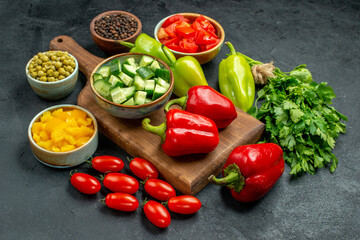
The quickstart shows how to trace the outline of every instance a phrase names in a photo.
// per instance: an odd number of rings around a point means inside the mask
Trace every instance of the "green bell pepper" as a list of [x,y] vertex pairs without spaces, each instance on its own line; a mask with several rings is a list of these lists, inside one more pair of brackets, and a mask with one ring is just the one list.
[[[157,41],[153,38],[144,33],[141,33],[137,38],[134,45],[134,43],[120,41],[119,43],[127,47],[131,48],[130,52],[141,53],[147,54],[158,58],[163,61],[168,65],[171,66],[171,62],[177,61],[175,57],[170,50],[166,47],[163,49],[161,43]],[[166,51],[167,55],[164,55]]]
[[[201,85],[208,85],[202,69],[200,64],[194,57],[190,56],[186,56],[180,58],[174,62],[171,63],[171,69],[173,73],[174,77],[174,88],[173,92],[176,96],[181,97],[186,95],[188,91],[192,86]],[[163,45],[164,49],[166,47]]]
[[172,52],[165,46],[153,38],[149,36],[142,32],[136,40],[135,44],[127,42],[121,42],[119,43],[130,48],[131,48],[130,52],[144,53],[158,58],[162,60],[169,65],[173,73],[174,77],[174,88],[173,92],[176,96],[180,97],[185,96],[190,87],[197,85],[208,85],[203,71],[199,62],[195,58],[190,56],[182,57],[176,60],[176,59]]
[[252,75],[250,66],[243,56],[237,55],[233,45],[229,42],[224,43],[229,47],[231,53],[230,53],[226,59],[222,60],[219,66],[219,82],[220,92],[224,95],[228,97],[234,104],[245,112],[249,110],[253,104],[255,96],[255,85],[253,75]]

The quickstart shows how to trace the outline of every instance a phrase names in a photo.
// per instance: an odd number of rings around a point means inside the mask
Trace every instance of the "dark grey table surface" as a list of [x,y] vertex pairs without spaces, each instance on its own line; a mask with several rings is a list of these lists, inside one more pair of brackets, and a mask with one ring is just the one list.
[[[171,3],[166,1],[10,1],[2,0],[0,4],[1,33],[0,38],[0,69],[1,75],[0,102],[0,239],[209,239],[358,239],[360,235],[359,164],[359,134],[360,46],[360,1],[175,1]],[[289,177],[290,168],[286,166],[284,174],[274,187],[263,199],[251,204],[243,204],[235,201],[227,189],[209,185],[196,195],[203,203],[202,210],[191,216],[172,215],[172,224],[166,229],[159,229],[147,221],[141,208],[133,213],[123,213],[111,210],[98,201],[106,195],[104,191],[94,196],[83,196],[69,185],[69,171],[50,168],[39,163],[32,155],[27,136],[28,123],[42,109],[62,103],[74,104],[87,79],[81,73],[75,89],[67,98],[56,101],[47,101],[40,98],[30,88],[25,75],[25,64],[37,52],[48,50],[50,40],[59,35],[69,35],[90,52],[101,57],[107,57],[96,46],[90,36],[89,23],[97,14],[109,10],[124,10],[137,15],[143,23],[143,32],[151,35],[157,22],[168,15],[179,12],[196,12],[212,17],[222,24],[226,33],[226,40],[232,42],[238,51],[264,62],[272,61],[285,72],[301,64],[307,64],[316,82],[324,81],[334,88],[337,97],[332,105],[350,118],[347,124],[347,133],[339,137],[333,152],[339,159],[338,169],[332,175],[326,167],[318,171],[314,176],[307,174],[295,179]],[[218,65],[228,52],[225,46],[213,61],[202,66],[210,86],[218,89]],[[96,155],[115,155],[125,159],[129,155],[101,134]],[[140,200],[144,198],[144,194],[139,192],[135,195]],[[76,169],[86,172],[87,168],[83,165]]]

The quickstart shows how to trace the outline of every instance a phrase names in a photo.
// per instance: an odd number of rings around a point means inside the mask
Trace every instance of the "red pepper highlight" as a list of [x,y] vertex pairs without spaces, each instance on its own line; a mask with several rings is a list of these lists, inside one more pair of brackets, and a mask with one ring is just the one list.
[[172,109],[166,113],[166,121],[158,126],[154,126],[150,125],[150,118],[145,118],[142,122],[143,128],[158,135],[162,138],[162,148],[165,153],[170,156],[178,156],[199,153],[208,153],[214,150],[217,146],[219,142],[219,136],[216,124],[210,119],[204,116],[177,109]]
[[214,176],[210,176],[209,179],[214,185],[227,186],[231,191],[232,196],[238,201],[243,202],[250,202],[258,200],[262,197],[273,187],[276,182],[282,175],[284,171],[284,165],[283,152],[280,146],[273,143],[261,143],[263,144],[258,144],[239,146],[232,151],[223,167],[223,178],[218,179]]
[[175,104],[180,105],[182,109],[192,113],[198,114],[209,118],[213,120],[219,129],[227,127],[237,116],[236,109],[232,101],[209,86],[204,86],[200,85],[198,86],[194,86],[189,89],[186,96],[176,99],[171,100],[167,103],[165,107],[165,111],[169,111],[170,107]]

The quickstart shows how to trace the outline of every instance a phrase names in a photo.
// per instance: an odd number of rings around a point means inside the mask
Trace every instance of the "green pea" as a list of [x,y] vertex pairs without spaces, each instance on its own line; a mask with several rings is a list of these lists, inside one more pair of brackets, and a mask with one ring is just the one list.
[[48,82],[52,82],[56,81],[54,77],[49,77],[48,80]]
[[37,76],[37,72],[32,72],[30,73],[31,77],[36,78],[37,78],[38,74]]
[[43,68],[40,66],[36,66],[36,70],[41,70]]
[[58,71],[54,71],[53,74],[54,77],[57,78],[58,78],[60,74],[59,73]]
[[61,80],[65,78],[65,76],[63,75],[59,75],[58,79]]
[[47,76],[51,76],[49,77],[53,76],[53,70],[51,69],[50,68],[47,72]]
[[67,71],[70,73],[72,73],[74,69],[70,66],[68,66],[65,68],[66,70]]
[[42,60],[41,59],[37,59],[37,64],[40,65],[42,64]]
[[64,74],[66,77],[70,76],[70,73],[67,71],[66,70]]
[[46,82],[47,80],[48,79],[44,76],[42,76],[41,78],[40,76],[40,81],[42,81]]
[[44,71],[41,70],[37,72],[37,75],[40,77],[45,76],[45,75]]

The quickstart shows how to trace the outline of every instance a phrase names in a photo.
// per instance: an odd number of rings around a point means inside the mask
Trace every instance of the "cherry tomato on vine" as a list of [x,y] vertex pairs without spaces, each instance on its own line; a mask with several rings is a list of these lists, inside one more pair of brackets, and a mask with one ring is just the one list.
[[79,191],[85,194],[94,194],[100,191],[101,187],[101,185],[99,181],[94,177],[88,174],[82,173],[75,173],[71,175],[70,181],[73,186]]
[[151,223],[160,228],[164,228],[168,227],[171,222],[171,218],[169,213],[165,207],[161,204],[155,201],[150,200],[144,205],[143,209],[146,216]]
[[163,201],[167,201],[169,198],[177,196],[175,190],[170,184],[165,181],[158,179],[150,179],[148,180],[147,180],[144,186],[146,192],[151,196],[159,200]]
[[200,209],[202,205],[199,199],[193,196],[187,195],[183,195],[181,196],[173,197],[168,200],[167,204],[170,211],[181,214],[192,214],[196,212]]
[[148,179],[154,179],[158,178],[158,172],[154,165],[148,161],[141,158],[135,158],[131,160],[129,166],[131,171],[138,177],[143,180]]
[[103,180],[103,182],[104,186],[113,192],[119,192],[131,194],[135,193],[138,190],[139,186],[139,182],[133,177],[125,174],[119,173],[109,173],[107,174],[106,174]]
[[138,208],[139,204],[139,201],[132,195],[125,193],[110,193],[106,196],[105,201],[106,205],[110,208],[118,210],[123,211],[129,212],[134,211]]
[[92,159],[91,162],[92,167],[98,171],[99,171],[103,173],[114,172],[118,172],[122,170],[124,166],[124,162],[119,158],[118,157],[110,156],[104,155],[106,156],[98,156]]

